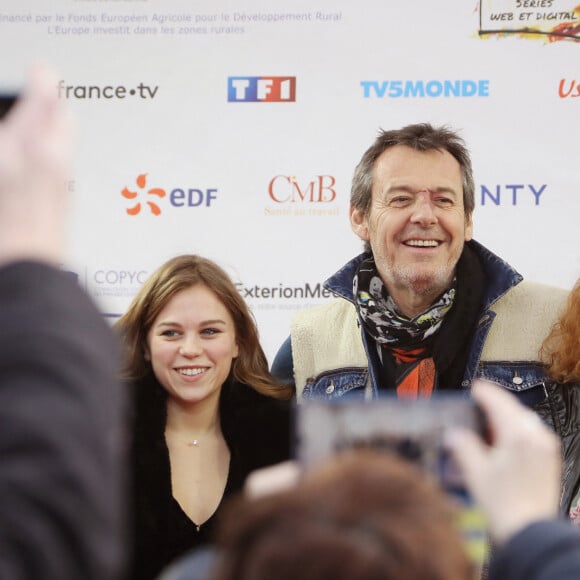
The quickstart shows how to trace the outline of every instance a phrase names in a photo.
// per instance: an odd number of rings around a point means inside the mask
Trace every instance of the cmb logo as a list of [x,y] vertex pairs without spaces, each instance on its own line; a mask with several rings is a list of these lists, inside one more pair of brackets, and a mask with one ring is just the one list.
[[277,175],[269,182],[268,189],[269,196],[275,203],[328,203],[333,202],[336,198],[336,191],[334,187],[336,182],[335,176],[330,175],[318,175],[309,181],[300,181],[294,176]]
[[296,98],[296,77],[269,77],[262,76],[258,77],[228,77],[228,102],[295,102]]
[[156,187],[148,187],[148,173],[140,173],[135,180],[135,187],[124,187],[120,192],[122,197],[133,204],[124,209],[129,216],[135,216],[143,212],[155,216],[161,215],[163,202],[167,197],[167,201],[171,206],[180,208],[187,207],[210,207],[217,199],[217,188],[171,188],[167,194],[168,188]]

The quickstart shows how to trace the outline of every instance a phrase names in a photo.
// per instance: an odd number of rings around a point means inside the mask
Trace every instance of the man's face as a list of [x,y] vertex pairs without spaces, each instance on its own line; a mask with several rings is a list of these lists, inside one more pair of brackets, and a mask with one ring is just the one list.
[[410,316],[423,311],[451,284],[464,243],[472,238],[472,220],[464,212],[462,177],[459,163],[449,152],[436,150],[421,152],[405,146],[398,145],[388,149],[377,159],[374,169],[371,207],[367,215],[351,207],[351,224],[354,232],[362,239],[370,243],[379,273],[392,297],[404,313]]

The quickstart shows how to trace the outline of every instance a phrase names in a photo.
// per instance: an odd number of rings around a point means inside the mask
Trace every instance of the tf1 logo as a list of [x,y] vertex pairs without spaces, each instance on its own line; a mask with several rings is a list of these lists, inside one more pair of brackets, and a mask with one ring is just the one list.
[[296,77],[269,77],[262,76],[258,77],[228,77],[228,102],[295,102],[296,98]]

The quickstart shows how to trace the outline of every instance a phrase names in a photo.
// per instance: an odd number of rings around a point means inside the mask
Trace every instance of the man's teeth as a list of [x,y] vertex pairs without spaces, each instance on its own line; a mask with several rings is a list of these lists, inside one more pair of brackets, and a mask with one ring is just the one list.
[[406,242],[405,241],[406,245],[421,247],[434,247],[438,246],[438,242],[435,240],[410,240]]
[[197,368],[198,369],[185,368],[181,369],[178,369],[178,373],[189,376],[194,376],[202,373],[205,372],[205,369]]

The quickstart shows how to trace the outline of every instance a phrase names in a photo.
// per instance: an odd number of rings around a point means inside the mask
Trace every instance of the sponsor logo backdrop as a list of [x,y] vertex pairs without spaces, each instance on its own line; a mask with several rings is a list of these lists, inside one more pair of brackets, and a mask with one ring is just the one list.
[[577,141],[580,113],[580,20],[576,0],[466,0],[459,2],[314,1],[210,0],[3,0],[0,7],[0,49],[3,55],[0,89],[18,89],[28,66],[39,60],[54,63],[60,74],[58,90],[78,119],[78,152],[71,190],[74,201],[70,252],[65,265],[93,295],[110,321],[122,313],[146,276],[163,261],[177,253],[194,252],[216,260],[229,271],[254,312],[270,360],[288,332],[290,318],[297,309],[331,299],[320,283],[363,247],[348,224],[348,197],[353,168],[379,129],[426,121],[458,128],[472,150],[476,180],[475,237],[505,258],[529,279],[569,288],[580,274],[580,176]]

